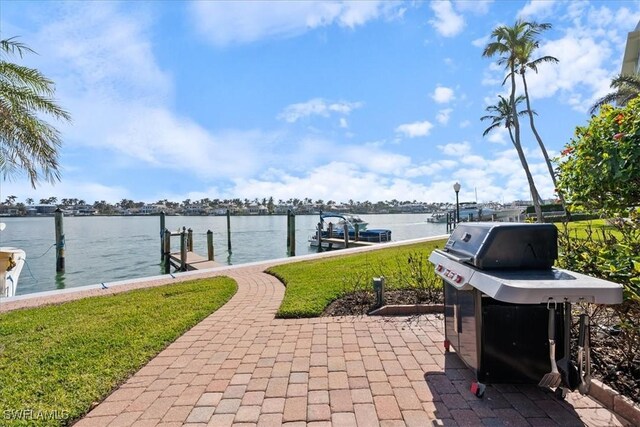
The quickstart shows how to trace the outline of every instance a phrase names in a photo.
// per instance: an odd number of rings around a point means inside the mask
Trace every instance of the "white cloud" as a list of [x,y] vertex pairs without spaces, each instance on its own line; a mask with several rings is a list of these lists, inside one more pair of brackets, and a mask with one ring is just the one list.
[[457,10],[465,12],[470,12],[479,15],[483,15],[488,13],[490,5],[493,3],[493,0],[476,0],[472,1],[466,0],[455,0],[455,5]]
[[527,4],[517,13],[517,17],[521,19],[541,19],[549,17],[552,11],[555,6],[555,0],[532,0]]
[[341,1],[335,2],[313,1],[282,2],[252,1],[193,1],[190,5],[190,16],[199,32],[214,45],[220,46],[249,43],[264,39],[293,37],[314,29],[334,25],[351,29],[383,16],[391,18],[401,13],[402,5],[394,2],[372,1],[361,2]]
[[395,129],[396,133],[402,134],[406,137],[410,138],[428,136],[430,132],[433,127],[433,124],[426,120],[425,121],[409,123],[400,125]]
[[452,88],[441,86],[437,86],[433,93],[431,97],[434,101],[441,104],[443,103],[447,103],[455,99],[454,92]]
[[492,38],[488,35],[475,39],[471,42],[472,45],[479,48],[483,48],[488,44],[491,39]]
[[348,128],[348,123],[346,119],[347,118],[341,117],[339,120],[339,124],[340,128],[344,128],[344,129]]
[[471,152],[471,148],[470,144],[466,141],[460,143],[451,143],[443,145],[438,145],[437,148],[441,150],[442,153],[446,155],[458,157],[466,155]]
[[470,126],[471,124],[470,120],[463,120],[459,125],[460,128],[466,128]]
[[454,109],[448,108],[439,111],[436,116],[436,119],[440,124],[445,125],[449,122],[450,116]]
[[504,126],[500,126],[493,129],[486,137],[487,140],[492,143],[503,145],[507,144],[509,138],[508,130]]
[[317,115],[324,117],[329,117],[331,113],[336,113],[344,115],[348,115],[353,110],[359,108],[363,105],[361,102],[348,102],[344,101],[334,102],[330,102],[320,98],[315,98],[303,103],[292,104],[284,108],[284,110],[278,115],[278,119],[285,120],[286,122],[293,123],[302,118]]
[[465,24],[463,16],[455,12],[450,1],[446,0],[440,0],[438,1],[431,1],[430,6],[435,15],[434,19],[429,20],[429,22],[441,36],[448,37],[452,37],[460,33],[463,29]]

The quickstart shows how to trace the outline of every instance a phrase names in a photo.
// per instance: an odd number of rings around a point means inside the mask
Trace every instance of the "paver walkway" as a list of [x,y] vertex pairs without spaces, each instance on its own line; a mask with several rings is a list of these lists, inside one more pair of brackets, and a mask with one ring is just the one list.
[[355,317],[282,320],[273,318],[284,293],[284,286],[274,278],[262,272],[263,265],[230,269],[220,273],[234,278],[238,283],[238,292],[228,303],[178,339],[90,412],[75,426],[280,426],[379,426],[502,425],[521,426],[580,425],[601,426],[624,425],[623,421],[591,399],[572,393],[566,402],[561,402],[534,386],[488,386],[484,399],[477,399],[467,390],[472,376],[453,352],[445,354],[443,350],[442,320],[436,315],[421,316],[416,319]]

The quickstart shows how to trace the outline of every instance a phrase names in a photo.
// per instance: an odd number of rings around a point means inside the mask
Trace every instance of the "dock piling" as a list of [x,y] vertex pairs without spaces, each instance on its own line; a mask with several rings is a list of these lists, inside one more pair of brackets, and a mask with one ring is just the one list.
[[230,255],[232,251],[231,238],[230,215],[230,211],[228,208],[226,212],[227,226],[227,235],[228,251]]
[[165,253],[164,242],[164,236],[166,227],[165,224],[165,212],[161,210],[160,215],[160,242],[161,260],[164,260]]
[[288,256],[295,256],[295,215],[289,209],[287,215],[288,219],[287,224],[288,225],[287,232]]
[[193,252],[193,231],[190,227],[187,232],[187,251]]
[[63,225],[63,219],[64,215],[61,209],[57,208],[55,212],[55,220],[54,218],[55,226],[56,250],[56,272],[65,272],[65,253],[64,249],[65,243],[65,239]]
[[318,252],[322,252],[323,251],[322,246],[322,222],[318,222],[317,227],[317,236]]
[[164,259],[163,257],[164,274],[169,274],[171,265],[170,259],[170,255],[171,247],[170,242],[171,232],[167,229],[165,229],[163,235],[163,253]]
[[208,258],[209,262],[214,260],[214,255],[213,236],[213,232],[209,229],[206,234],[207,234],[207,240]]
[[359,239],[359,223],[355,223],[354,226],[354,241],[358,241]]
[[187,244],[186,227],[183,227],[182,231],[180,235],[180,271],[186,271],[187,249]]
[[348,245],[349,243],[349,228],[347,224],[345,223],[343,227],[344,235],[344,243],[345,249],[349,247]]

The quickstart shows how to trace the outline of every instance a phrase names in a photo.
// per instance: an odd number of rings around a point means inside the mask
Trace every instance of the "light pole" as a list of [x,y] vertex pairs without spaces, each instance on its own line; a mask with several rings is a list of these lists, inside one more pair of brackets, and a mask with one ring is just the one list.
[[456,224],[458,224],[460,220],[459,213],[459,192],[461,188],[461,186],[457,181],[453,186],[456,196]]

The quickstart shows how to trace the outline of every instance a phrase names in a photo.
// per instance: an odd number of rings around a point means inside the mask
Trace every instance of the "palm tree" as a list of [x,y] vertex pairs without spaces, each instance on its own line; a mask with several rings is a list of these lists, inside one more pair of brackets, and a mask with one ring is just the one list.
[[596,101],[596,103],[590,108],[590,113],[593,114],[601,107],[606,104],[614,103],[620,106],[626,105],[630,100],[640,96],[640,74],[636,73],[631,75],[617,75],[611,82],[610,87],[616,91],[608,94]]
[[[525,75],[528,68],[537,74],[539,65],[545,63],[551,63],[555,64],[559,62],[557,58],[547,55],[535,59],[531,59],[534,52],[539,46],[539,42],[532,39],[522,45],[518,53],[518,71],[522,78],[524,93],[524,97],[528,114],[530,127],[540,148],[547,166],[554,188],[557,188],[556,175],[552,163],[545,146],[536,128],[533,116],[534,112],[531,108],[530,97],[529,95],[527,81]],[[563,194],[558,191],[558,196],[568,221],[570,218],[570,214],[567,208]],[[537,27],[538,33],[551,28],[551,24],[546,23],[540,24],[532,23],[531,25]]]
[[[497,62],[500,65],[504,65],[508,72],[506,80],[509,78],[511,85],[508,114],[512,116],[509,122],[513,128],[513,142],[521,161],[524,157],[524,153],[522,149],[520,135],[520,127],[516,106],[516,83],[515,76],[519,52],[523,51],[528,43],[534,42],[536,36],[540,33],[539,24],[534,24],[517,20],[513,27],[500,26],[493,30],[491,36],[494,41],[488,43],[484,50],[482,55],[486,57],[500,56]],[[533,197],[535,210],[538,222],[543,222],[542,210],[536,193]],[[529,184],[530,189],[533,190],[535,186],[530,172],[526,166],[525,170]]]
[[[525,110],[520,111],[516,114],[512,114],[511,104],[507,99],[499,94],[499,100],[497,104],[486,107],[486,111],[492,114],[481,117],[482,121],[487,120],[491,120],[491,124],[483,133],[483,137],[500,127],[505,127],[508,131],[512,143],[516,149],[521,163],[526,175],[529,186],[537,216],[539,208],[541,210],[540,205],[541,199],[536,187],[523,151],[521,147],[517,145],[515,139],[513,131],[513,118],[519,116],[531,113]],[[515,98],[515,102],[516,108],[524,99],[525,96],[521,95]]]
[[60,133],[52,126],[40,117],[47,115],[59,120],[70,121],[70,115],[57,105],[53,97],[55,90],[54,83],[37,70],[9,62],[5,59],[12,56],[22,57],[27,53],[35,53],[32,49],[13,38],[0,40],[0,170],[4,180],[25,171],[34,189],[40,178],[52,183],[60,180],[58,157],[58,150],[61,145]]

